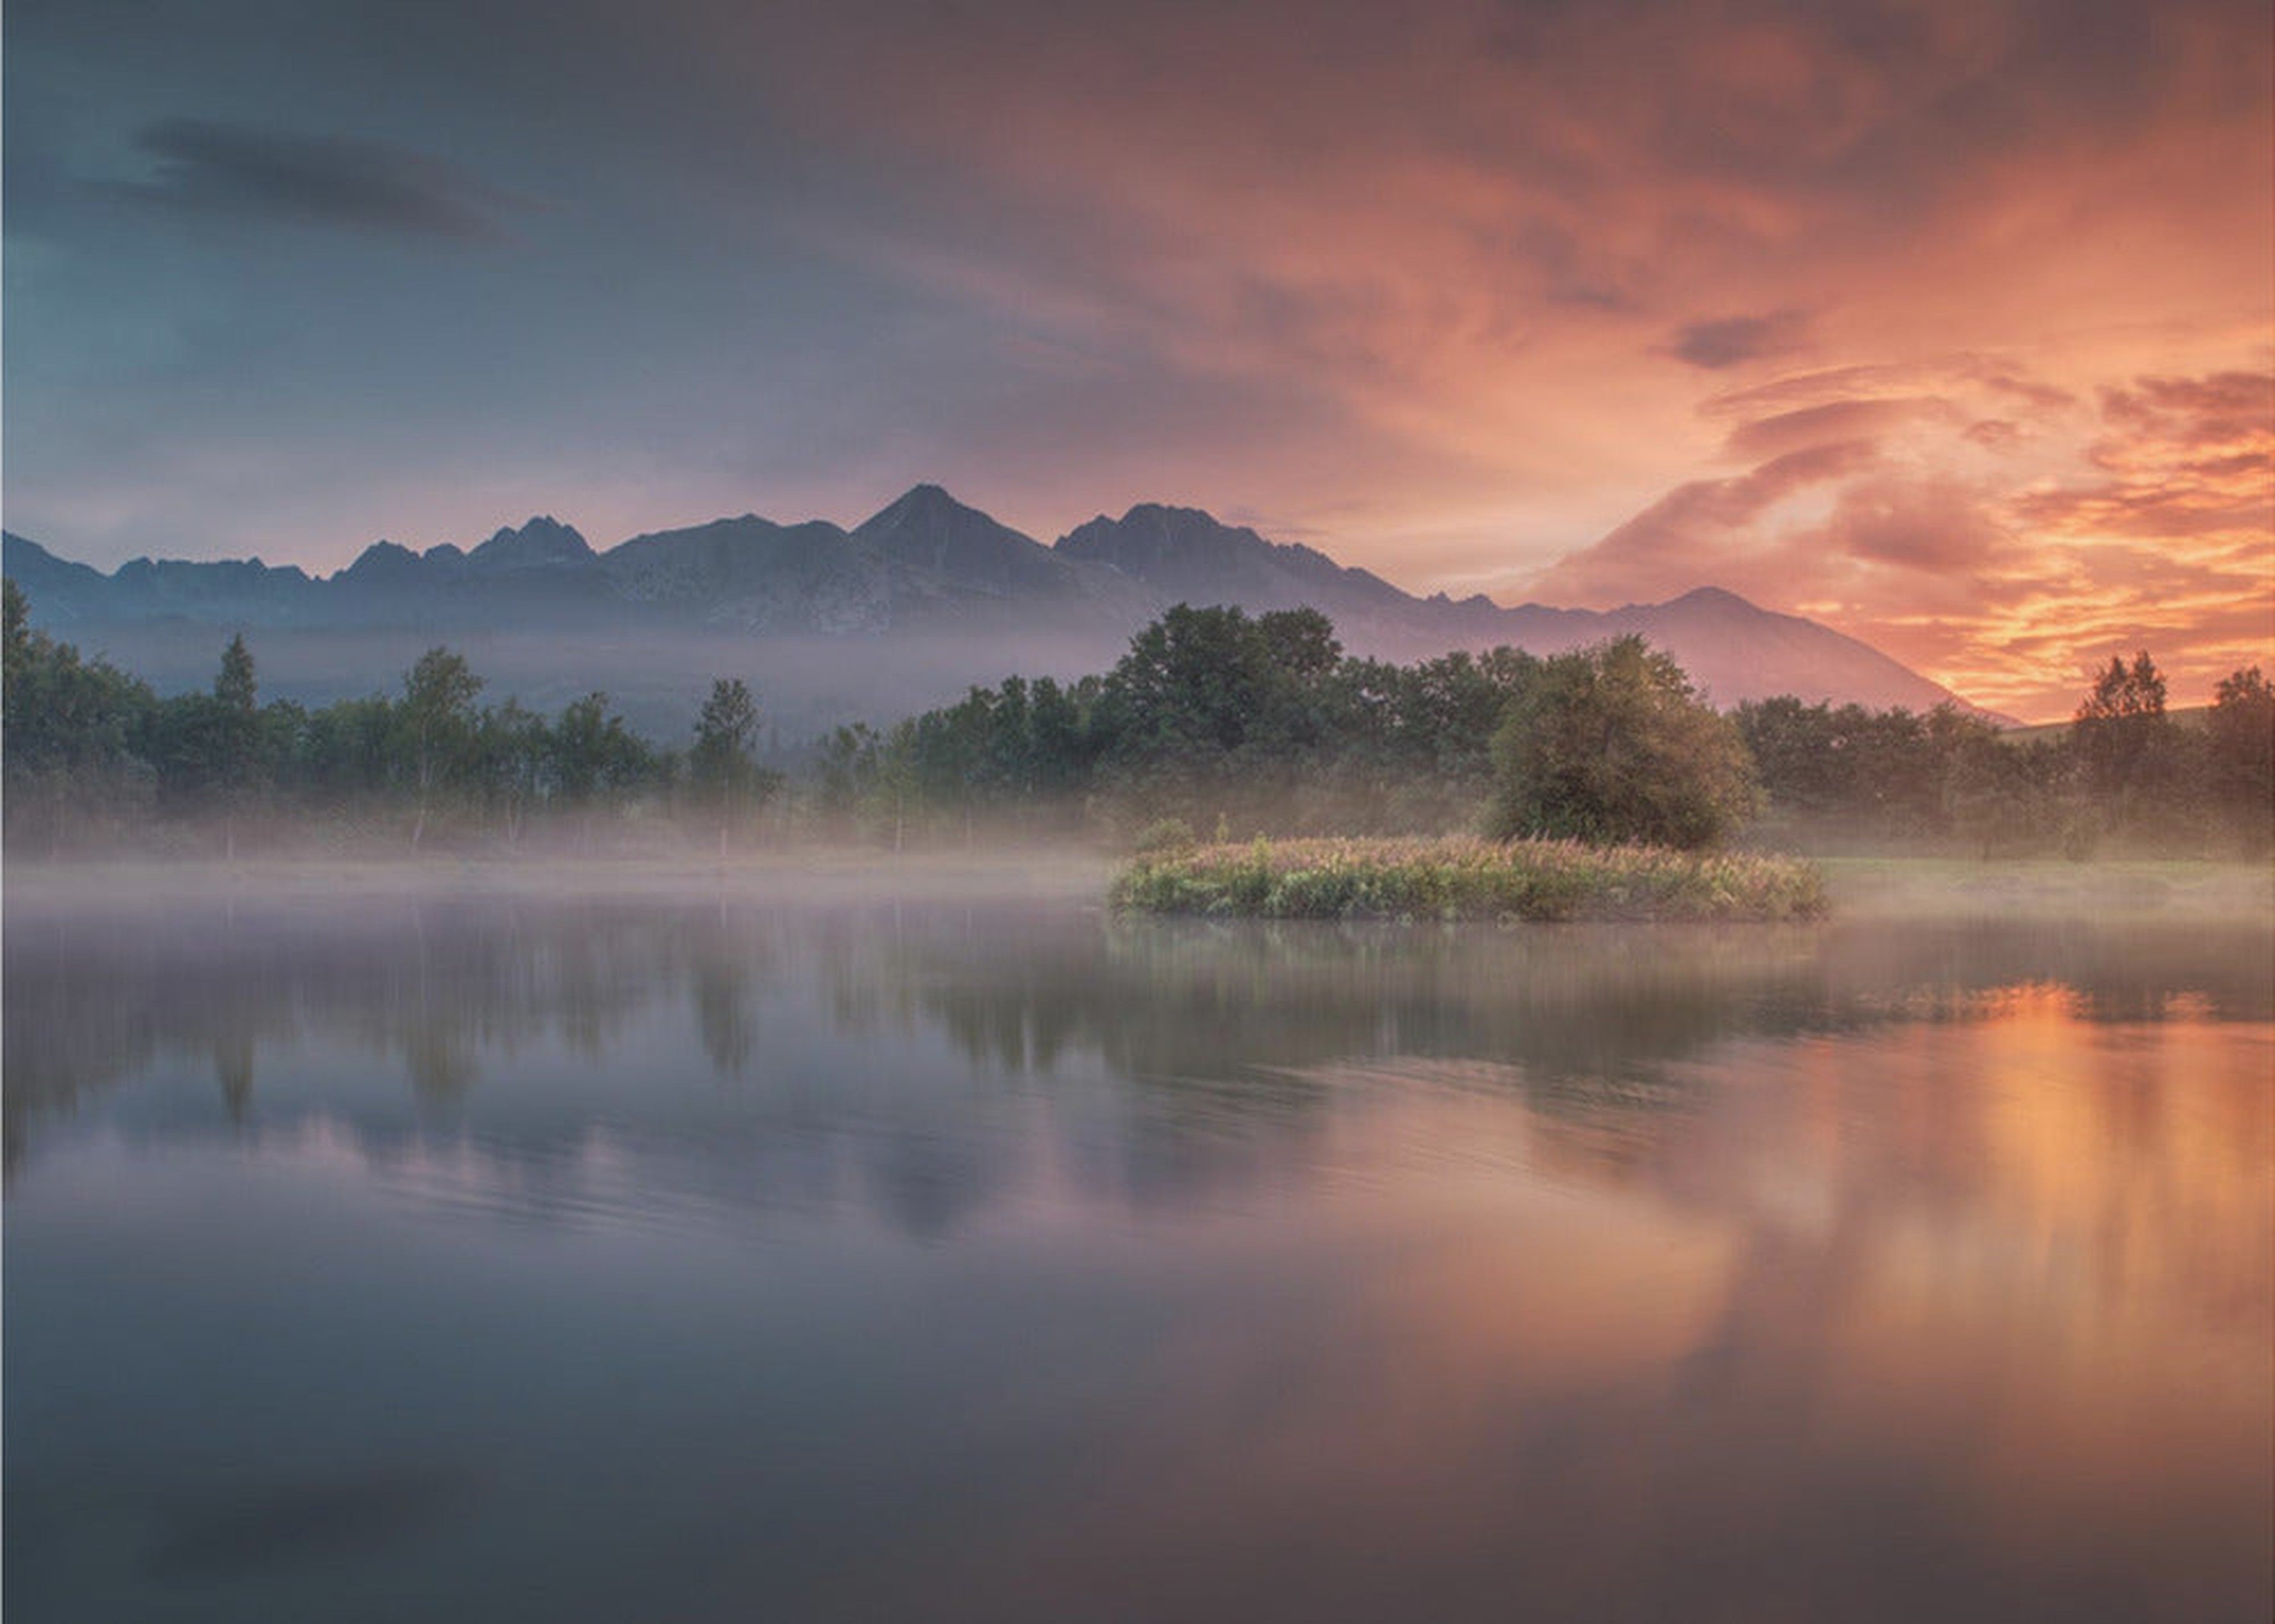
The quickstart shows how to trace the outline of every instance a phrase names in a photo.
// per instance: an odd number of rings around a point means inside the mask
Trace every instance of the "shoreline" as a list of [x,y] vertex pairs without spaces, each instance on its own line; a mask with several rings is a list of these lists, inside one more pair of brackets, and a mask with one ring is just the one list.
[[0,866],[0,896],[10,913],[231,900],[268,903],[457,898],[534,899],[681,897],[729,901],[1074,901],[1100,902],[1112,873],[1112,858],[1080,852],[914,854],[823,849],[738,855],[725,860],[653,857],[515,857],[432,856],[350,859],[275,858],[5,860]]
[[2256,918],[2275,928],[2275,861],[2199,858],[2126,858],[2079,862],[2059,857],[2005,858],[1984,862],[1967,858],[1835,857],[1815,858],[1825,876],[1834,917],[1849,919],[1965,918],[2081,919],[2108,922],[2128,919]]
[[[624,898],[693,896],[734,902],[1023,901],[1104,907],[1116,875],[1140,860],[1062,847],[1025,851],[903,852],[827,847],[741,854],[724,862],[689,857],[479,857],[163,858],[8,857],[0,862],[0,898],[10,915],[225,900],[293,903],[402,898]],[[2230,860],[2131,858],[2079,864],[2058,858],[1999,859],[1844,856],[1810,858],[1823,876],[1828,908],[1814,923],[1933,918],[2127,919],[2258,918],[2275,927],[2275,864]]]

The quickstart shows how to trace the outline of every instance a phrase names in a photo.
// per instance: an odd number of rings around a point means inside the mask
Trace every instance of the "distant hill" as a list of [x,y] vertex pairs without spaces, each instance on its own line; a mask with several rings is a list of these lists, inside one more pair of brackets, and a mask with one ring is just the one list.
[[905,714],[1012,673],[1071,676],[1107,667],[1145,623],[1175,602],[1237,605],[1254,613],[1309,605],[1328,615],[1348,650],[1402,661],[1507,644],[1549,653],[1632,631],[1672,653],[1719,705],[1777,694],[1924,710],[1958,697],[1856,639],[1713,588],[1604,612],[1416,595],[1308,547],[1277,543],[1194,509],[1141,503],[1117,519],[1100,516],[1047,547],[930,485],[920,485],[850,531],[820,520],[786,525],[752,515],[635,537],[599,552],[572,526],[542,516],[465,548],[446,544],[419,552],[382,540],[329,578],[259,561],[134,560],[107,575],[9,533],[0,564],[28,593],[34,622],[174,688],[208,682],[228,631],[248,631],[267,691],[318,702],[388,685],[432,641],[459,646],[497,687],[543,705],[604,687],[642,724],[663,734],[684,728],[702,690],[716,674],[754,679],[776,724],[791,730]]

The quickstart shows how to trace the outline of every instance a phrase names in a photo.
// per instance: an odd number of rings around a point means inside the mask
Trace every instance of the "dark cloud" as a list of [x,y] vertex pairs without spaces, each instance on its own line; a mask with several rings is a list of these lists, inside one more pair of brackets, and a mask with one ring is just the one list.
[[1806,338],[1807,317],[1803,312],[1788,310],[1757,315],[1731,317],[1692,322],[1678,329],[1669,345],[1672,354],[1697,367],[1714,370],[1788,354],[1802,347]]
[[169,118],[147,125],[135,135],[136,147],[157,161],[155,175],[149,180],[107,184],[105,191],[148,203],[200,213],[265,218],[306,225],[464,239],[489,237],[504,199],[454,163],[392,145],[187,118]]

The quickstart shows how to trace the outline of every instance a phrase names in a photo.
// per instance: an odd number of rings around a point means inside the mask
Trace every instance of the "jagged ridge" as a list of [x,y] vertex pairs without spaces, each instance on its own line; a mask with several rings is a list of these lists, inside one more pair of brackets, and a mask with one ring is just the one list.
[[4,570],[25,587],[40,624],[101,629],[118,655],[132,658],[140,627],[172,626],[528,637],[586,633],[577,659],[593,682],[609,676],[593,636],[626,639],[676,630],[731,638],[918,638],[959,653],[884,706],[913,707],[1012,672],[1103,667],[1145,621],[1175,602],[1235,604],[1256,613],[1309,605],[1330,616],[1349,650],[1402,660],[1508,643],[1544,653],[1635,631],[1674,654],[1719,704],[1777,693],[1922,709],[1956,697],[1869,646],[1804,618],[1768,612],[1716,587],[1605,612],[1417,596],[1304,545],[1275,542],[1194,508],[1142,502],[1115,519],[1100,514],[1047,547],[929,484],[918,486],[850,531],[822,520],[785,525],[753,514],[635,537],[599,552],[575,528],[548,515],[497,532],[469,550],[447,543],[419,552],[382,540],[328,578],[260,562],[133,561],[108,576],[8,534]]

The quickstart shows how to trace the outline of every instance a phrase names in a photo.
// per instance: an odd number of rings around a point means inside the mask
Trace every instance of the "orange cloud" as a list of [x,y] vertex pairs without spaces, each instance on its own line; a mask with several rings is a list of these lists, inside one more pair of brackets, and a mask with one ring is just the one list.
[[[1836,441],[1832,456],[1787,451],[1747,474],[1686,486],[1535,581],[1538,594],[1608,604],[1646,594],[1681,570],[1819,616],[1895,653],[1980,702],[2034,719],[2067,715],[2092,669],[2112,652],[2149,646],[2167,671],[2176,703],[2202,703],[2220,675],[2275,652],[2275,375],[2232,371],[2192,377],[2146,377],[2103,389],[2097,412],[2080,419],[2067,393],[1968,379],[1958,366],[1944,381],[1954,396],[1985,390],[2045,403],[2029,426],[1899,398],[1798,407],[1740,426],[1731,446],[1784,447],[1805,427],[1888,428],[1882,441]],[[1776,500],[1803,485],[1821,499],[1810,510],[1779,512]],[[2044,472],[2018,485],[2004,465],[2026,456]],[[1783,407],[1794,392],[1773,390],[1756,400]],[[2059,462],[2038,447],[2067,438]]]
[[1170,8],[1103,25],[1039,7],[1003,26],[997,61],[935,26],[843,32],[872,94],[812,112],[884,151],[923,140],[976,182],[987,226],[931,264],[966,294],[1030,313],[1078,345],[1107,332],[1184,372],[1287,383],[1323,413],[1297,446],[1266,418],[1168,468],[1135,450],[1136,482],[1258,516],[1407,584],[1590,601],[1662,597],[1709,580],[1872,638],[1988,705],[2060,713],[2112,637],[2146,638],[2175,668],[2176,691],[2251,644],[2232,632],[2268,601],[2268,567],[2247,535],[2268,480],[2248,427],[2275,338],[2268,19],[2262,6],[2211,3],[2060,15],[2022,5],[1853,4],[1429,9]]
[[[342,497],[350,476],[393,485],[427,536],[485,534],[503,502],[578,510],[596,535],[745,508],[855,516],[919,479],[938,480],[1042,537],[1141,498],[1235,510],[1410,586],[1621,601],[1714,582],[1869,638],[1988,705],[2059,714],[2114,644],[2148,643],[2186,691],[2220,661],[2271,658],[2264,380],[2275,361],[2275,21],[2264,0],[2061,7],[2028,0],[1441,0],[1410,6],[1167,0],[1140,7],[841,0],[826,8],[565,0],[539,41],[505,30],[492,73],[460,72],[542,125],[548,151],[479,173],[578,176],[578,200],[530,227],[567,233],[590,201],[607,242],[486,276],[437,306],[473,329],[547,305],[580,264],[605,268],[512,366],[476,344],[439,350],[390,424],[465,398],[490,413],[414,457],[351,425],[315,454],[274,429],[295,390],[200,386],[233,412],[171,412],[158,450],[102,456],[69,494],[79,510],[169,524],[187,486],[264,544],[320,525],[389,525]],[[561,359],[555,347],[684,299],[692,313]],[[36,366],[17,366],[11,449],[47,421]],[[578,404],[575,437],[538,424],[523,371]],[[608,183],[639,193],[643,213],[597,213]],[[797,274],[772,283],[753,267],[788,243]],[[383,100],[419,109],[451,90],[421,81]],[[98,374],[87,415],[103,424],[117,393]],[[518,124],[491,108],[435,128]]]

